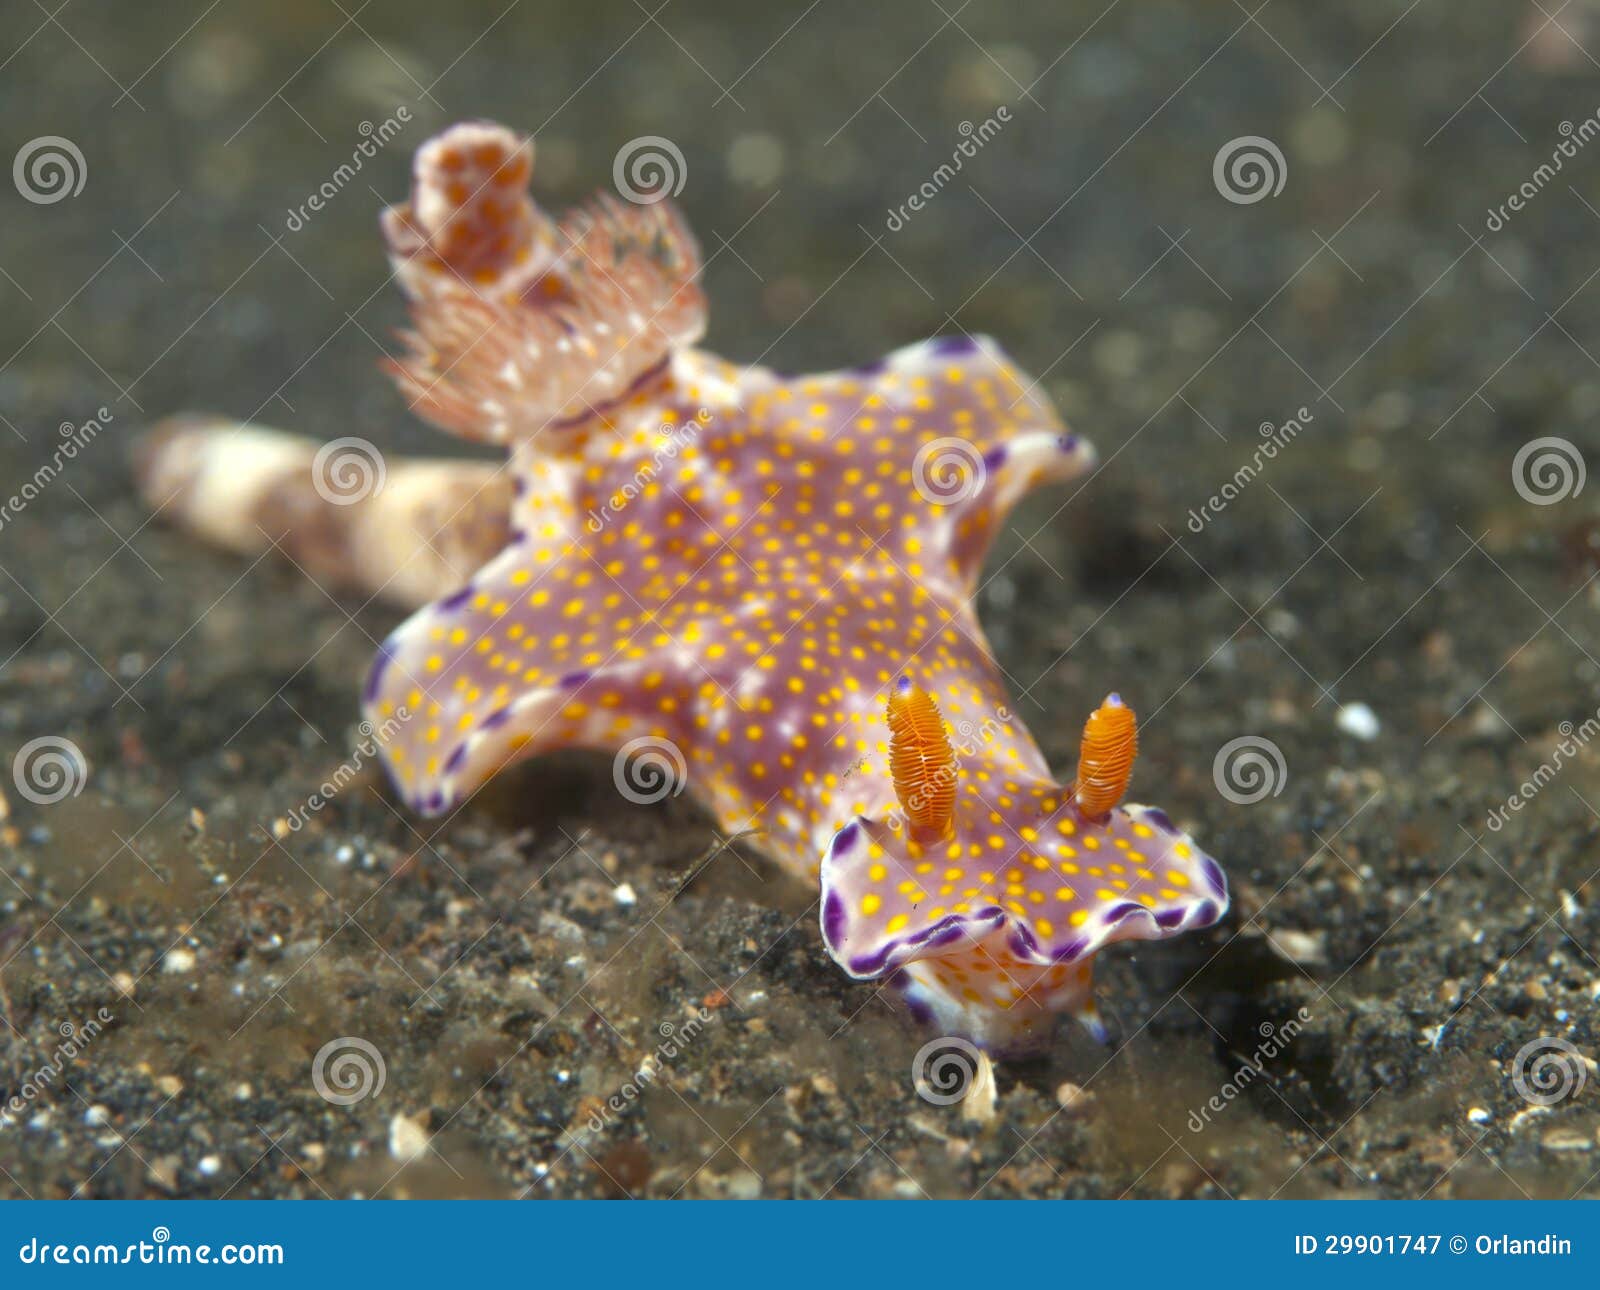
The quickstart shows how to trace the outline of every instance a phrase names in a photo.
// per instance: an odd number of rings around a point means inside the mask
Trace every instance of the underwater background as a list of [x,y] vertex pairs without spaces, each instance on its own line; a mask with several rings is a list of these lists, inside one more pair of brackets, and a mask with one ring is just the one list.
[[[0,211],[0,1085],[0,1196],[1593,1196],[1600,1193],[1600,678],[1595,623],[1600,531],[1585,462],[1600,445],[1600,17],[1591,5],[1358,3],[695,3],[73,2],[9,7],[0,25]],[[1084,712],[1115,688],[1142,716],[1134,799],[1159,803],[1225,866],[1234,902],[1222,926],[1163,944],[1114,947],[1097,964],[1109,1044],[1067,1027],[1044,1057],[997,1067],[993,1105],[920,1097],[912,1072],[928,1034],[826,957],[812,891],[741,843],[728,847],[686,794],[645,808],[618,801],[608,757],[565,754],[516,766],[441,829],[404,811],[361,746],[359,684],[397,611],[323,591],[280,564],[210,552],[145,514],[130,485],[129,444],[158,417],[192,408],[400,452],[470,452],[419,423],[377,367],[406,318],[375,228],[378,210],[405,195],[411,151],[447,123],[484,116],[537,137],[536,196],[554,211],[610,186],[619,152],[652,136],[682,156],[680,203],[705,252],[711,350],[789,372],[849,367],[939,332],[992,334],[1102,456],[1094,476],[1030,498],[1001,533],[979,601],[985,628],[1052,765],[1071,765]],[[29,780],[30,749],[66,779]]]

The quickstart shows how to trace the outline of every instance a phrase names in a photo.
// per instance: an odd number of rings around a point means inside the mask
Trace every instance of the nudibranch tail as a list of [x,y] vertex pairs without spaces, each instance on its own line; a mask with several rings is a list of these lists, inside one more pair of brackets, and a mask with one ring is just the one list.
[[891,690],[885,710],[890,737],[889,754],[894,791],[911,825],[923,838],[936,840],[948,833],[953,810],[957,773],[956,758],[939,708],[933,697],[904,678]]
[[1114,692],[1087,719],[1081,742],[1075,793],[1078,806],[1085,816],[1096,819],[1103,817],[1124,799],[1137,753],[1137,728],[1135,714]]
[[531,144],[503,126],[469,122],[453,127],[422,146],[417,155],[410,201],[385,211],[383,227],[396,275],[412,300],[414,330],[405,335],[410,355],[385,364],[420,415],[461,436],[513,445],[539,436],[558,447],[561,434],[614,404],[660,372],[672,353],[698,340],[706,325],[698,246],[668,199],[631,203],[604,196],[554,222],[526,195],[533,155]]
[[368,440],[349,437],[327,443],[213,416],[193,414],[165,419],[140,438],[134,446],[134,472],[142,496],[149,508],[214,545],[248,556],[275,549],[323,586],[350,588],[409,608],[425,604],[460,587],[508,542],[512,480],[492,463],[465,460],[384,458]]

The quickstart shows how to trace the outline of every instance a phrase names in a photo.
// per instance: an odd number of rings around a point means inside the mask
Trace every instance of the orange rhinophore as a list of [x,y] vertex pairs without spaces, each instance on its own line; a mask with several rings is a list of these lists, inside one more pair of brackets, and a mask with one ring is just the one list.
[[915,832],[942,837],[949,829],[953,813],[956,781],[955,756],[937,702],[926,692],[903,677],[887,700],[886,717],[890,732],[890,766],[895,792]]
[[1114,692],[1087,719],[1082,737],[1076,787],[1076,800],[1083,814],[1092,818],[1103,817],[1121,802],[1126,792],[1137,753],[1137,733],[1135,715]]

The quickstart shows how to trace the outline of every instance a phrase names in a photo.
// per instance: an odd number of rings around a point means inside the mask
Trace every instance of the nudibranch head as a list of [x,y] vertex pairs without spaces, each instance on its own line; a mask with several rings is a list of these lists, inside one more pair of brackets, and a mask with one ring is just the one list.
[[1098,951],[1121,940],[1163,939],[1217,922],[1228,905],[1227,887],[1221,868],[1158,808],[1117,802],[1132,760],[1133,725],[1126,706],[1109,702],[1089,718],[1078,791],[1008,765],[989,748],[961,760],[948,827],[931,840],[894,809],[862,814],[836,831],[822,866],[823,931],[831,955],[859,979],[886,979],[901,989],[912,1009],[947,1033],[962,1035],[996,1052],[1017,1053],[1049,1041],[1054,1013],[1073,1012],[1099,1034],[1092,993],[1091,960]]

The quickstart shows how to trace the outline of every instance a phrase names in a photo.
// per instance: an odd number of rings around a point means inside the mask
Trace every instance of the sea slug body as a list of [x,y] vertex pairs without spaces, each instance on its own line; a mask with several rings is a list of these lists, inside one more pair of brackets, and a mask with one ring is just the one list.
[[670,201],[600,201],[556,223],[527,197],[533,145],[500,126],[469,122],[420,148],[411,199],[383,216],[392,265],[414,308],[408,355],[389,365],[418,411],[452,433],[505,447],[507,462],[392,463],[385,487],[351,505],[328,506],[313,485],[312,444],[190,421],[161,428],[140,459],[146,495],[207,537],[241,550],[275,536],[312,569],[422,607],[381,646],[362,697],[367,721],[396,731],[381,751],[404,801],[427,816],[454,810],[508,762],[570,745],[628,751],[698,795],[727,830],[745,831],[792,873],[818,885],[826,949],[853,978],[892,982],[919,1017],[999,1053],[1043,1044],[1056,1013],[1075,1013],[1097,1030],[1090,977],[1093,956],[1116,941],[1165,938],[1218,921],[1229,902],[1222,870],[1159,810],[1122,802],[1137,746],[1133,711],[1114,694],[1088,719],[1076,782],[1059,784],[1010,703],[971,601],[987,548],[1010,510],[1030,488],[1082,476],[1095,456],[989,339],[960,336],[914,344],[862,369],[794,378],[726,362],[695,347],[706,321],[696,246]]

